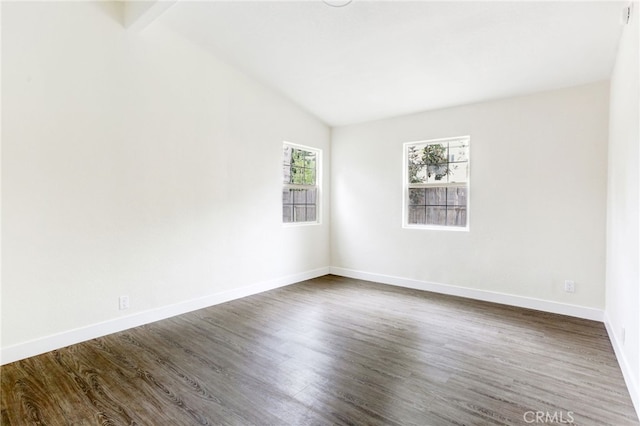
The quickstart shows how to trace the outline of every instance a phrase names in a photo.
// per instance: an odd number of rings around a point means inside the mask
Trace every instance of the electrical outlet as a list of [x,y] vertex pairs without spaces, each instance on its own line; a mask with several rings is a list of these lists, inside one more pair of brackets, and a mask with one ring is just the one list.
[[120,310],[124,310],[128,309],[130,305],[129,302],[129,297],[127,296],[120,296],[119,299],[119,308]]
[[622,327],[621,334],[621,340],[623,346],[625,344],[626,336],[626,331],[625,327]]
[[575,291],[575,282],[571,280],[565,280],[564,283],[564,288],[565,292],[572,293],[576,292]]

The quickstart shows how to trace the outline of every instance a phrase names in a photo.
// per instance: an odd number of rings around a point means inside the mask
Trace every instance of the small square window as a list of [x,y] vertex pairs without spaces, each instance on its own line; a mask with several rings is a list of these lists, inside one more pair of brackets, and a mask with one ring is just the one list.
[[469,171],[469,155],[470,137],[465,137],[409,143],[405,144],[404,182],[405,190],[405,216],[403,220],[405,226],[430,228],[439,227],[447,227],[459,229],[468,229]]

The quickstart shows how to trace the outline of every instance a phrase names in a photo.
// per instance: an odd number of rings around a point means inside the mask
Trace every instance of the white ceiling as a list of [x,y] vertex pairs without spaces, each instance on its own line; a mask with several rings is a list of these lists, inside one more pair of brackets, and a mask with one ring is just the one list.
[[340,8],[329,7],[320,0],[300,1],[228,1],[196,2],[180,1],[159,17],[155,24],[165,25],[209,50],[215,55],[274,88],[328,124],[336,126],[528,93],[577,85],[610,78],[621,29],[620,15],[626,2],[609,1],[597,2],[487,2],[377,1],[355,0],[348,6]]

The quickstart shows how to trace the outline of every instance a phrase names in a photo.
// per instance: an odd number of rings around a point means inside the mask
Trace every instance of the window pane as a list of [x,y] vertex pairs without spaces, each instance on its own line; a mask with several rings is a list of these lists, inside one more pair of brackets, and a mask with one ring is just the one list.
[[424,206],[410,206],[409,211],[408,224],[426,224],[426,211]]
[[296,184],[304,184],[304,168],[295,166],[292,166],[291,169],[292,178],[291,179],[291,183]]
[[317,191],[314,187],[314,189],[305,190],[306,194],[306,203],[309,204],[314,204],[315,206],[316,202]]
[[426,145],[422,144],[423,145],[413,145],[409,146],[407,152],[407,156],[409,163],[414,164],[423,164],[423,151]]
[[409,205],[425,205],[425,189],[423,188],[410,188],[409,191]]
[[467,188],[448,188],[447,193],[447,206],[466,206],[467,202],[466,196]]
[[291,165],[283,165],[283,183],[292,183]]
[[434,207],[426,206],[426,224],[435,225],[446,225],[447,211],[446,207]]
[[306,207],[303,205],[295,205],[294,207],[293,205],[294,211],[294,222],[302,222],[306,221]]
[[423,153],[424,145],[419,146],[415,145],[413,146],[409,146],[407,152],[407,160],[408,168],[407,173],[408,183],[422,183],[426,182],[426,168],[423,161]]
[[306,191],[308,190],[293,190],[293,200],[294,204],[306,204]]
[[422,169],[423,166],[409,163],[408,168],[408,183],[423,183],[426,179],[426,168]]
[[306,152],[305,158],[305,162],[304,167],[309,168],[315,169],[316,167],[316,154],[311,152]]
[[316,170],[307,168],[304,171],[304,184],[309,185],[315,185],[316,183]]
[[288,189],[284,189],[283,192],[283,196],[282,200],[283,204],[292,204],[293,200],[291,192],[292,191]]
[[447,155],[448,149],[447,144],[427,144],[423,151],[423,162],[428,165],[447,164]]
[[459,141],[461,142],[454,142],[450,143],[448,161],[451,162],[461,162],[468,161],[468,146],[465,142]]
[[426,165],[414,165],[414,169],[410,170],[411,175],[409,175],[410,183],[426,183],[428,178],[427,167]]
[[442,164],[436,165],[436,164],[427,165],[427,183],[447,183],[447,177],[449,173],[449,169],[447,164]]
[[[316,185],[316,173],[315,169],[312,169],[303,167],[293,166],[290,171],[291,175],[290,181],[285,181],[285,183],[290,183],[304,185]],[[286,180],[286,175],[287,171],[283,169],[283,173]]]
[[426,204],[432,206],[446,206],[446,188],[437,187],[435,188],[426,188]]
[[293,221],[293,206],[291,205],[283,205],[283,222],[285,223],[289,223]]
[[464,162],[462,163],[453,163],[449,165],[449,170],[450,172],[448,178],[448,182],[453,183],[460,183],[468,181],[468,162]]
[[407,156],[409,163],[416,164],[420,164],[424,163],[423,159],[424,151],[426,144],[417,144],[415,145],[410,145],[407,150]]
[[447,213],[447,225],[452,226],[466,226],[466,207],[460,207],[457,206],[453,207],[449,207]]
[[285,145],[283,148],[283,164],[285,165],[289,165],[291,164],[291,160],[293,148]]
[[306,208],[306,221],[316,221],[316,206],[314,205],[307,205]]
[[292,164],[296,166],[303,167],[304,167],[305,153],[305,151],[298,149],[293,148],[292,159]]

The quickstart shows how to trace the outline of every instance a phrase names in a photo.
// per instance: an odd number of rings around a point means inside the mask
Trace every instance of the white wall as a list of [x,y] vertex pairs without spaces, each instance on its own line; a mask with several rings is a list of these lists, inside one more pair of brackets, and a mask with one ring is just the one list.
[[[608,82],[602,82],[585,86],[395,118],[334,129],[332,141],[332,265],[337,273],[367,277],[393,283],[433,283],[464,287],[473,291],[466,294],[497,301],[496,293],[516,296],[509,301],[532,300],[531,307],[537,299],[561,305],[574,305],[595,311],[604,309],[605,221],[607,162]],[[402,142],[449,137],[471,135],[471,173],[470,232],[413,230],[402,228]],[[564,279],[576,280],[576,291],[573,295],[563,291]]]
[[640,4],[636,2],[633,19],[629,25],[624,27],[611,80],[607,220],[606,310],[607,327],[637,410],[640,414],[640,306],[639,244],[640,240],[639,226],[640,212],[639,208],[640,174],[640,89],[638,80],[640,75],[639,58],[640,47],[639,38]]
[[[129,33],[121,26],[122,6],[119,2],[88,3],[82,2],[3,3],[2,24],[2,256],[2,349],[7,349],[136,314],[270,280],[282,282],[329,266],[329,221],[317,226],[284,228],[281,223],[281,158],[283,140],[321,148],[329,159],[330,129],[285,99],[154,23],[142,33]],[[129,295],[131,303],[129,311],[118,311],[118,295]],[[329,194],[329,169],[326,161],[324,189]],[[329,197],[322,211],[329,218]]]

